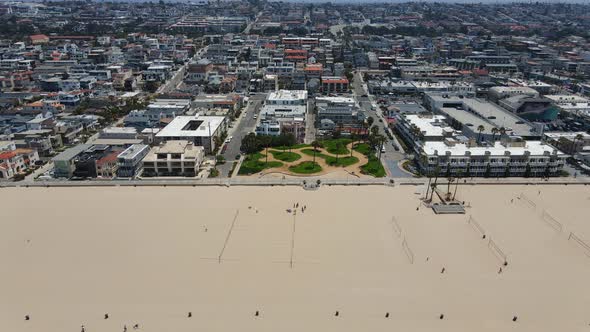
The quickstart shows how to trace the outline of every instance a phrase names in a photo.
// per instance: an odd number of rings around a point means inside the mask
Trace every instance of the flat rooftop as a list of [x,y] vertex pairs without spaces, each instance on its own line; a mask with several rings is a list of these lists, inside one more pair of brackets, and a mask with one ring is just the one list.
[[308,95],[307,91],[303,90],[278,90],[280,91],[270,92],[267,97],[267,100],[303,100],[307,99],[307,95]]
[[[170,140],[172,141],[167,141],[160,145],[153,147],[149,152],[143,160],[147,162],[152,162],[157,160],[157,154],[175,154],[182,155],[182,160],[194,159],[205,149],[201,146],[195,146],[190,142],[183,140]],[[174,158],[174,160],[178,160],[180,158]]]
[[443,129],[453,130],[445,122],[446,117],[441,115],[432,115],[424,116],[413,114],[408,114],[404,116],[404,117],[407,122],[414,125],[418,127],[422,133],[426,136],[443,136]]
[[564,104],[583,103],[587,104],[590,103],[590,99],[587,98],[582,96],[576,95],[545,95],[546,98],[553,100],[556,104],[560,105]]
[[123,151],[118,155],[118,158],[126,158],[131,159],[138,155],[140,152],[146,150],[144,149],[149,149],[149,146],[144,144],[133,144]]
[[[570,232],[583,241],[590,242],[590,225],[587,221],[589,193],[587,187],[572,185],[471,185],[458,187],[457,198],[470,206],[465,215],[437,215],[423,206],[416,210],[425,186],[332,186],[309,192],[297,187],[153,187],[1,188],[0,199],[3,203],[0,238],[0,261],[4,262],[1,289],[3,308],[0,312],[0,331],[79,331],[82,324],[89,331],[121,331],[138,323],[141,331],[277,331],[364,331],[492,331],[546,332],[587,330],[589,321],[587,307],[590,302],[590,260],[576,240],[568,239]],[[308,209],[295,215],[286,211],[297,202]],[[496,247],[506,254],[509,265],[503,266]],[[67,207],[57,213],[46,213],[66,203]],[[488,235],[484,240],[475,222]]]
[[475,132],[477,132],[477,129],[480,125],[484,127],[483,134],[491,134],[491,131],[495,126],[475,115],[453,107],[444,107],[440,109],[442,113],[446,114],[471,128]]
[[324,96],[320,97],[316,97],[315,99],[316,103],[332,103],[351,104],[355,104],[355,99],[350,97],[339,97],[341,96],[335,97],[327,97],[329,96],[323,97]]
[[99,138],[95,140],[94,139],[93,144],[107,145],[118,146],[125,146],[135,144],[139,144],[143,142],[143,140],[141,139],[131,138],[125,139],[103,138]]
[[67,149],[51,159],[54,161],[68,161],[83,152],[87,150],[92,145],[88,144],[80,144],[73,147]]
[[218,116],[177,116],[165,127],[160,130],[156,135],[156,137],[208,137],[215,134],[216,131],[224,121],[226,117]]
[[[474,98],[460,98],[456,96],[431,95],[427,96],[438,103],[447,104],[447,106],[439,108],[441,111],[453,117],[464,124],[469,123],[474,125],[472,127],[475,132],[479,125],[483,125],[485,129],[483,134],[491,134],[491,128],[502,128],[511,129],[514,135],[527,137],[528,136],[540,134],[535,132],[533,126],[524,120],[510,112],[496,105],[486,101]],[[463,109],[450,106],[450,104],[460,105]]]
[[545,132],[544,135],[549,138],[554,139],[564,138],[569,140],[572,141],[579,135],[581,135],[584,141],[585,140],[590,140],[590,134],[587,133],[582,131],[578,131],[580,132]]
[[471,156],[483,156],[488,150],[492,156],[503,156],[506,151],[510,152],[510,155],[515,156],[519,156],[524,155],[527,150],[533,156],[543,155],[546,152],[552,153],[556,150],[558,155],[564,155],[563,153],[557,150],[552,146],[540,141],[526,141],[526,147],[508,147],[503,145],[499,142],[495,142],[494,146],[487,146],[469,147],[463,143],[458,143],[453,146],[450,146],[441,141],[428,141],[424,143],[423,148],[424,152],[432,155],[436,149],[439,155],[444,155],[447,151],[451,153],[452,156],[464,156],[467,151],[471,152]]
[[469,99],[465,99],[464,104],[473,110],[481,116],[494,124],[498,128],[503,127],[512,129],[515,135],[522,136],[529,136],[532,132],[532,126],[527,123],[522,119],[510,112],[505,110],[494,104],[476,99]]

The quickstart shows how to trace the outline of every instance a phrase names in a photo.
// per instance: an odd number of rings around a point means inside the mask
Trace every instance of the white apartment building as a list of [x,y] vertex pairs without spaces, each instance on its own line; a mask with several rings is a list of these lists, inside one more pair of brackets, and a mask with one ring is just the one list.
[[226,131],[228,126],[226,117],[220,116],[200,116],[179,116],[175,118],[165,127],[158,132],[155,137],[156,142],[171,141],[175,140],[188,141],[197,146],[203,147],[208,154],[216,148],[214,137],[219,137]]
[[541,141],[526,141],[518,136],[497,136],[501,140],[482,144],[477,144],[474,138],[469,139],[447,125],[445,117],[440,115],[405,115],[399,118],[395,128],[407,145],[413,148],[420,169],[423,173],[433,175],[437,173],[441,176],[490,177],[525,176],[558,176],[563,168],[567,156],[551,145]]
[[590,117],[590,99],[577,95],[545,95],[546,98],[551,99],[560,110],[571,113],[576,115]]
[[500,142],[495,142],[490,146],[478,146],[472,141],[462,141],[452,138],[447,138],[442,141],[434,141],[424,142],[418,162],[422,171],[427,174],[435,175],[437,171],[440,176],[503,177],[513,176],[520,177],[530,177],[559,176],[567,156],[552,146],[540,141],[524,141],[521,137],[509,136],[504,136]]
[[305,130],[305,122],[307,110],[307,100],[308,96],[307,91],[301,90],[280,90],[269,93],[263,107],[260,112],[260,117],[259,122],[256,127],[256,133],[261,134],[278,135],[282,133],[293,133],[298,141],[303,141]]

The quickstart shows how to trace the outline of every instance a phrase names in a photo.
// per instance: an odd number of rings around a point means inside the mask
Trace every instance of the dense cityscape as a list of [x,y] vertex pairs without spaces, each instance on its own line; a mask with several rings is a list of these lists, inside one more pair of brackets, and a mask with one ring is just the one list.
[[41,3],[1,2],[3,25],[1,30],[0,93],[0,177],[3,181],[129,179],[173,177],[201,178],[259,175],[273,177],[354,173],[358,177],[411,177],[429,175],[461,177],[536,177],[581,176],[590,171],[589,99],[590,52],[587,41],[590,18],[587,5],[527,4],[465,4],[411,3],[380,6],[227,1],[222,2],[176,3],[45,2]]
[[167,2],[56,1],[28,2],[1,0],[0,5],[0,203],[0,261],[5,262],[5,279],[0,284],[0,330],[5,331],[272,331],[392,331],[586,331],[589,325],[590,288],[584,286],[590,275],[590,228],[587,224],[590,175],[590,4],[537,2],[489,3],[406,2],[402,3],[283,2],[263,0]]

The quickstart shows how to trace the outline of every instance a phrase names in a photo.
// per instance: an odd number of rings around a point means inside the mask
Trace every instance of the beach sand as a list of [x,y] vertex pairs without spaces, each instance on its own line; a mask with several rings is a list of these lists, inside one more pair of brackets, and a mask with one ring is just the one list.
[[[132,325],[139,324],[139,331],[550,331],[588,331],[590,325],[590,258],[580,245],[568,239],[570,232],[590,243],[590,186],[460,186],[456,197],[470,204],[466,215],[437,215],[420,204],[416,186],[382,187],[323,187],[314,192],[295,187],[184,187],[27,188],[0,189],[2,216],[0,220],[0,331],[78,332],[83,324],[86,331],[133,331]],[[490,238],[507,257],[508,266],[489,245]],[[471,216],[486,234],[486,240],[472,223],[466,222]],[[297,215],[285,211],[298,202]]]

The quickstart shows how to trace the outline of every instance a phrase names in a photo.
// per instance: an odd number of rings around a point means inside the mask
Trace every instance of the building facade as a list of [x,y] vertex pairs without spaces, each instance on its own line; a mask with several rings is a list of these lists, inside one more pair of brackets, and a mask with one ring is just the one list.
[[193,177],[198,174],[198,170],[205,156],[204,148],[200,146],[195,146],[192,142],[179,140],[180,141],[169,141],[152,148],[143,160],[143,171],[142,175],[147,177],[154,176],[176,176]]

